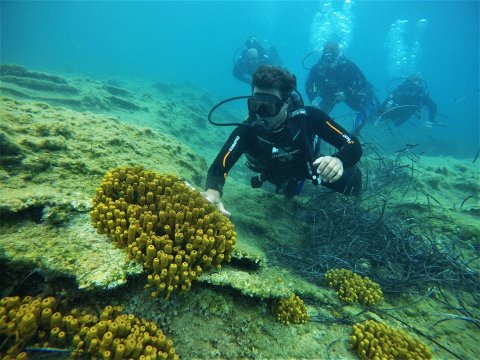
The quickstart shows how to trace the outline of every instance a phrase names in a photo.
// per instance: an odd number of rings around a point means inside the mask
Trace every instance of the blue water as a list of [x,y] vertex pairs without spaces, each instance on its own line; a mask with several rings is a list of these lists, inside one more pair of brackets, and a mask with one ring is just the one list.
[[[248,36],[256,35],[265,42],[276,46],[285,66],[297,75],[299,87],[302,91],[307,72],[302,66],[302,60],[315,47],[310,40],[314,16],[325,7],[325,1],[246,1],[96,2],[72,1],[48,2],[1,1],[1,62],[18,64],[32,69],[62,74],[67,70],[75,76],[87,76],[95,78],[116,78],[139,77],[151,80],[186,82],[208,90],[219,99],[248,93],[248,86],[236,80],[231,74],[234,54]],[[349,17],[350,40],[344,54],[358,64],[377,91],[377,95],[382,99],[386,94],[385,87],[392,78],[388,71],[388,52],[385,46],[386,37],[392,23],[400,19],[408,20],[412,27],[421,18],[429,20],[422,40],[422,53],[416,65],[428,83],[430,94],[438,105],[439,119],[446,126],[426,129],[405,125],[402,136],[393,138],[397,143],[391,148],[400,147],[405,140],[429,144],[424,148],[428,153],[473,158],[479,149],[479,1],[352,1]],[[366,129],[366,134],[383,138],[382,133]],[[337,1],[331,4],[341,11],[343,2]]]

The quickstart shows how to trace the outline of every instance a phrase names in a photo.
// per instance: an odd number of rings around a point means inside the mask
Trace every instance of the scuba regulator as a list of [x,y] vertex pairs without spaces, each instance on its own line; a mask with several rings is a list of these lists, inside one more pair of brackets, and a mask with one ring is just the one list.
[[228,98],[218,103],[212,107],[208,114],[208,120],[212,125],[219,126],[244,126],[252,128],[254,132],[260,136],[268,133],[268,124],[265,120],[259,119],[260,120],[251,121],[254,114],[249,112],[249,114],[247,118],[244,122],[240,123],[235,122],[221,123],[213,121],[211,117],[214,112],[221,106],[226,103],[237,100],[244,99],[248,99],[252,96],[238,96],[236,97]]

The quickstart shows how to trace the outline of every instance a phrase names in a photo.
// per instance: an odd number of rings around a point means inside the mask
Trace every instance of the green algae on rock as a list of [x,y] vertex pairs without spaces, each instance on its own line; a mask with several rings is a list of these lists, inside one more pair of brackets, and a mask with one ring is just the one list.
[[[129,164],[141,157],[143,164],[153,169],[161,169],[180,174],[185,179],[198,186],[201,175],[197,169],[201,168],[200,157],[171,137],[146,129],[121,123],[114,118],[88,113],[83,113],[39,103],[0,98],[1,110],[0,139],[9,156],[2,163],[0,198],[0,215],[6,226],[0,234],[0,247],[7,263],[11,265],[15,263],[26,265],[30,268],[41,268],[51,280],[60,277],[73,277],[82,289],[111,288],[124,284],[128,275],[136,274],[139,270],[125,262],[125,256],[90,229],[87,213],[90,209],[90,200],[104,172],[114,166]],[[188,169],[179,166],[178,161],[184,157],[194,165]],[[123,141],[111,142],[112,137],[116,137]],[[173,153],[172,148],[181,150]]]

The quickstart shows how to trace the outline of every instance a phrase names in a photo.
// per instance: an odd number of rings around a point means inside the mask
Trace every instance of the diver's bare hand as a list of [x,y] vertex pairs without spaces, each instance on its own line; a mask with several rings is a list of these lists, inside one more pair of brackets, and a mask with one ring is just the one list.
[[207,201],[208,201],[217,207],[222,214],[228,217],[231,217],[231,213],[226,210],[221,200],[221,196],[219,192],[216,190],[211,189],[207,189],[203,194],[203,195]]
[[327,182],[332,183],[338,180],[342,177],[344,169],[342,161],[338,158],[330,156],[323,156],[318,158],[313,162],[313,166],[317,166],[317,172],[323,181]]

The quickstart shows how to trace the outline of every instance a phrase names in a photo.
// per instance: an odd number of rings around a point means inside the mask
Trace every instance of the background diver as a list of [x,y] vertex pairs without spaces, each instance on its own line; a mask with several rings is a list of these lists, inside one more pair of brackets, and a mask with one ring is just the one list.
[[235,61],[233,69],[233,75],[239,80],[249,84],[251,83],[253,74],[260,65],[270,64],[271,65],[281,65],[282,63],[275,47],[264,48],[258,38],[251,36],[246,40],[240,56]]
[[[241,156],[245,153],[248,167],[259,175],[252,178],[251,187],[260,187],[264,181],[274,184],[277,192],[289,196],[293,196],[301,192],[306,179],[310,179],[315,184],[320,182],[322,186],[347,195],[358,195],[361,191],[361,172],[356,165],[362,154],[361,144],[320,109],[310,106],[302,107],[292,111],[292,93],[296,87],[296,77],[283,68],[265,65],[258,68],[254,74],[251,86],[252,94],[247,100],[249,114],[247,120],[235,128],[209,168],[207,175],[205,198],[216,205],[223,214],[230,216],[221,200],[223,189],[227,175]],[[318,149],[318,139],[324,139],[338,150],[330,156],[320,155]]]
[[422,108],[425,107],[429,110],[429,119],[426,125],[429,126],[436,122],[437,106],[429,96],[426,88],[426,84],[419,73],[416,73],[409,76],[393,90],[390,94],[382,103],[379,109],[381,114],[378,120],[387,121],[391,121],[397,126],[402,124],[415,114],[419,115]]
[[357,112],[352,133],[358,137],[361,129],[368,120],[372,120],[377,114],[378,101],[374,93],[373,88],[357,65],[340,54],[339,44],[335,42],[325,42],[320,59],[310,70],[306,81],[305,88],[306,93],[313,106],[318,106],[325,112],[329,114],[337,103],[344,102],[353,110]]

